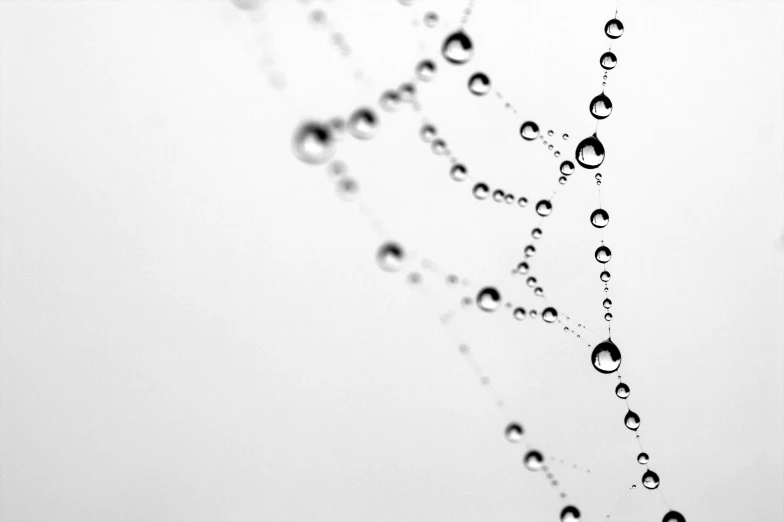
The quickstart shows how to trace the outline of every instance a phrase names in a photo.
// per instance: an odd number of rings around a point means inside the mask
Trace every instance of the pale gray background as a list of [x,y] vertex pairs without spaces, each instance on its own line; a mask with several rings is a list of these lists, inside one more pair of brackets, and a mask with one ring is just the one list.
[[[448,180],[446,159],[434,156],[416,135],[421,118],[408,108],[383,117],[379,136],[367,144],[348,139],[337,152],[361,185],[361,202],[340,202],[323,167],[303,166],[290,153],[291,133],[300,120],[344,115],[412,76],[414,62],[436,53],[448,27],[456,28],[464,2],[424,0],[406,8],[393,1],[268,2],[261,13],[247,14],[226,1],[0,1],[0,520],[554,520],[564,503],[541,476],[521,469],[522,448],[503,441],[502,428],[513,417],[525,424],[528,442],[565,461],[551,466],[586,520],[603,520],[642,472],[633,435],[621,425],[626,406],[612,394],[617,379],[592,370],[585,345],[555,326],[468,311],[444,329],[437,317],[463,297],[427,271],[420,289],[378,269],[373,258],[379,239],[359,209],[364,204],[405,247],[474,282],[499,285],[505,296],[526,306],[538,304],[521,280],[509,276],[536,221],[528,211],[471,199],[467,187]],[[613,336],[625,354],[621,373],[632,388],[631,405],[642,417],[640,435],[662,480],[661,493],[690,520],[783,520],[782,419],[783,274],[782,125],[784,10],[781,2],[620,2],[626,32],[612,47],[620,59],[606,89],[616,108],[599,129],[607,150],[602,197],[612,219],[604,237],[612,249]],[[609,44],[602,30],[616,3],[478,1],[468,27],[478,50],[470,65],[440,68],[438,80],[420,88],[424,110],[475,176],[534,200],[554,190],[557,162],[539,143],[523,143],[516,131],[524,118],[573,137],[559,146],[566,158],[595,125],[586,107],[601,85],[598,57]],[[599,266],[591,257],[600,237],[587,221],[598,200],[592,174],[579,169],[556,196],[534,266],[551,302],[597,332],[603,331]],[[666,509],[660,495],[637,486],[613,514],[617,520],[659,520]],[[473,98],[464,87],[469,73],[482,69],[521,113],[515,117],[493,97]],[[467,341],[508,407],[501,415],[455,347]],[[306,15],[320,5],[353,48],[352,63],[337,53],[325,29],[313,28]],[[411,25],[430,8],[443,19],[435,30]],[[354,67],[364,68],[368,81],[354,80]],[[272,88],[270,74],[286,83],[284,90]]]

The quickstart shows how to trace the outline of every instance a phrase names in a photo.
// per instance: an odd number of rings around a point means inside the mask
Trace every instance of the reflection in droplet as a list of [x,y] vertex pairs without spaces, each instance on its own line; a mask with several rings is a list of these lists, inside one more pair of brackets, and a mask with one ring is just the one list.
[[469,61],[473,54],[473,46],[471,40],[461,29],[447,36],[442,46],[442,54],[446,60],[453,64],[460,65]]
[[608,263],[611,258],[611,252],[609,248],[603,245],[596,249],[595,254],[595,259],[601,263]]
[[431,148],[434,153],[438,155],[442,155],[446,153],[447,149],[445,141],[441,139],[436,139],[431,143]]
[[479,200],[483,200],[487,198],[489,194],[489,188],[487,184],[481,182],[474,184],[473,190],[473,194],[475,198]]
[[436,64],[431,60],[427,59],[419,62],[416,67],[415,71],[418,78],[423,81],[428,81],[432,80],[435,76],[436,72]]
[[629,410],[626,414],[624,418],[624,423],[628,429],[635,431],[639,428],[640,424],[640,417],[635,413],[633,411]]
[[612,317],[612,313],[608,312],[606,314],[605,312],[604,319],[608,322],[612,320],[613,316]]
[[534,277],[532,276],[527,278],[526,283],[528,287],[532,288],[536,285],[537,281],[538,280]]
[[647,453],[643,452],[642,452],[638,454],[637,459],[638,463],[643,464],[647,464],[649,460],[649,457]]
[[534,295],[538,297],[541,297],[543,294],[543,289],[540,287],[536,287],[534,290]]
[[560,522],[571,522],[580,520],[581,516],[580,511],[575,507],[570,505],[563,508],[560,515]]
[[379,266],[384,270],[390,272],[397,272],[402,266],[404,258],[404,250],[397,242],[386,242],[381,245],[377,251],[376,260]]
[[606,23],[605,28],[605,32],[608,37],[612,39],[617,39],[623,34],[624,28],[623,23],[619,20],[614,18]]
[[605,154],[605,149],[595,134],[581,141],[576,148],[575,157],[579,164],[585,168],[590,169],[598,168],[602,164]]
[[651,470],[647,470],[643,475],[642,480],[643,485],[648,489],[656,489],[659,485],[659,478],[657,474]]
[[313,121],[309,121],[300,125],[295,131],[292,140],[292,149],[296,157],[305,163],[314,164],[322,164],[331,158],[335,151],[335,144],[332,133],[328,127],[319,123]]
[[558,316],[556,309],[551,307],[548,307],[543,310],[542,314],[542,318],[545,322],[549,323],[553,323],[557,320]]
[[603,92],[593,98],[589,104],[589,108],[592,116],[599,120],[607,118],[612,113],[612,102]]
[[348,123],[348,131],[356,138],[365,140],[370,139],[375,136],[378,130],[378,120],[373,110],[366,107],[355,110],[350,117]]
[[526,121],[528,122],[523,123],[520,129],[520,134],[522,138],[528,141],[535,140],[539,135],[539,129],[537,124],[531,121]]
[[505,436],[508,441],[514,443],[518,443],[522,441],[523,429],[521,425],[517,423],[510,423],[505,430]]
[[529,450],[523,458],[523,462],[526,468],[532,471],[538,471],[542,470],[544,458],[540,452],[535,450]]
[[609,214],[605,210],[600,208],[595,210],[591,213],[590,220],[591,224],[596,228],[604,228],[608,224],[609,220]]
[[478,292],[476,299],[477,304],[480,309],[487,312],[494,312],[501,306],[501,296],[498,290],[493,287],[485,287]]
[[528,263],[524,262],[520,262],[517,267],[516,269],[517,273],[522,275],[527,273],[529,269],[529,267]]
[[399,108],[401,100],[400,101],[400,96],[397,91],[388,90],[383,92],[379,99],[379,103],[383,110],[390,112],[394,112]]
[[624,383],[619,383],[616,387],[615,391],[617,396],[620,398],[625,399],[629,396],[630,392],[629,386]]
[[536,252],[536,248],[532,245],[527,245],[524,250],[524,254],[526,258],[534,256]]
[[536,211],[539,216],[545,217],[551,214],[552,210],[552,205],[549,200],[540,200],[536,206]]
[[490,79],[483,73],[475,73],[469,78],[468,83],[468,88],[471,93],[480,96],[486,95],[490,91],[491,85]]
[[594,346],[591,356],[591,360],[594,367],[601,373],[608,374],[617,371],[621,364],[621,352],[611,340],[608,339]]
[[504,200],[505,195],[503,191],[499,189],[498,189],[493,192],[493,200],[497,202],[500,202]]
[[534,239],[539,239],[542,235],[542,231],[541,229],[537,227],[532,230],[531,234]]

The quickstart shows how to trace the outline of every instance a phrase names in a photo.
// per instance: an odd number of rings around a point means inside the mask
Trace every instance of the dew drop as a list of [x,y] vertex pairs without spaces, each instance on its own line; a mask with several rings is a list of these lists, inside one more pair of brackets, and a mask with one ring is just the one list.
[[579,164],[585,168],[590,169],[598,168],[604,161],[605,151],[603,146],[595,134],[581,141],[576,148],[575,157]]
[[532,276],[527,278],[526,283],[528,287],[532,288],[536,285],[537,281],[538,280],[534,277]]
[[476,299],[477,304],[481,310],[488,312],[494,312],[501,306],[501,296],[498,290],[493,287],[485,287],[478,292]]
[[523,462],[526,468],[532,471],[538,471],[542,470],[544,460],[542,455],[539,451],[535,450],[529,450],[523,458]]
[[601,281],[606,282],[607,282],[610,280],[610,276],[611,277],[609,272],[605,270],[601,272],[600,277]]
[[510,423],[505,430],[505,436],[508,441],[512,443],[518,443],[522,441],[522,437],[524,431],[521,425],[517,423]]
[[374,111],[367,107],[363,107],[356,110],[350,117],[348,123],[348,131],[356,138],[364,140],[370,139],[375,136],[378,130],[378,120]]
[[491,87],[491,83],[489,78],[483,73],[475,73],[469,78],[468,83],[468,88],[471,93],[478,96],[483,96],[489,93]]
[[659,478],[657,474],[651,470],[647,470],[643,475],[642,480],[643,485],[648,489],[656,489],[659,485]]
[[611,308],[612,304],[612,301],[608,298],[607,298],[603,300],[603,307],[605,307],[607,309]]
[[431,148],[434,153],[438,155],[442,155],[446,153],[447,150],[445,141],[441,139],[436,139],[431,143]]
[[630,391],[629,386],[624,383],[619,383],[616,387],[615,392],[618,397],[624,399],[628,398]]
[[626,414],[624,418],[624,423],[628,429],[635,431],[639,428],[640,424],[640,417],[635,413],[633,411],[629,410]]
[[416,90],[415,86],[411,83],[403,83],[399,88],[400,95],[403,101],[410,102],[414,99],[416,94]]
[[536,211],[539,216],[545,217],[551,214],[552,210],[552,205],[549,200],[540,200],[536,206]]
[[436,130],[434,126],[429,124],[424,124],[420,129],[420,136],[423,141],[427,142],[431,142],[435,138],[436,134]]
[[487,198],[489,194],[489,188],[487,184],[481,182],[474,184],[473,190],[473,194],[475,198],[479,200],[483,200]]
[[542,319],[547,323],[552,323],[557,320],[558,316],[556,309],[551,307],[548,307],[543,310],[542,315]]
[[539,228],[534,228],[531,233],[532,237],[535,239],[539,239],[542,235],[542,230]]
[[540,287],[536,287],[534,290],[534,295],[538,297],[541,297],[543,294],[543,289]]
[[538,312],[535,310],[530,310],[529,313],[529,317],[531,318],[535,318],[538,316]]
[[528,202],[527,198],[523,197],[520,197],[518,200],[518,205],[521,207],[526,207],[528,203]]
[[603,92],[593,98],[589,106],[590,111],[593,117],[600,120],[607,118],[612,113],[612,102]]
[[507,194],[505,197],[505,202],[508,204],[513,204],[514,202],[514,196],[511,194]]
[[605,210],[600,208],[595,210],[591,213],[590,220],[591,224],[596,228],[604,228],[608,224],[609,220],[609,214]]
[[408,275],[408,281],[412,284],[417,284],[421,282],[422,278],[421,274],[417,272],[413,272]]
[[388,272],[395,272],[401,269],[404,258],[404,250],[397,242],[386,242],[381,245],[377,251],[376,260],[379,266],[384,270]]
[[617,63],[617,59],[614,53],[608,51],[603,54],[600,58],[600,65],[606,70],[610,70],[614,68]]
[[642,452],[638,454],[637,459],[638,463],[643,464],[643,465],[648,463],[649,459],[648,453]]
[[666,513],[663,518],[661,522],[686,522],[685,517],[680,513],[676,511],[671,510]]
[[436,70],[436,64],[432,60],[426,59],[428,60],[423,60],[418,63],[415,69],[416,76],[421,80],[426,82],[430,81],[435,78]]
[[455,164],[450,170],[450,177],[454,180],[459,182],[464,181],[467,177],[467,170],[465,166],[461,164]]
[[513,317],[516,319],[521,321],[521,320],[525,319],[526,315],[526,313],[524,309],[520,307],[518,307],[514,309],[513,313]]
[[566,184],[567,180],[568,179],[564,176],[560,176],[558,182],[559,180],[559,184],[563,185]]
[[504,192],[501,190],[495,190],[493,193],[493,200],[497,202],[502,202],[505,196]]
[[612,313],[608,312],[606,314],[605,312],[604,319],[608,322],[612,320],[613,316],[612,317]]
[[599,181],[603,178],[602,177],[601,173],[597,173],[595,176],[595,178],[598,182]]
[[595,259],[601,263],[608,263],[611,258],[611,252],[609,248],[605,246],[601,246],[595,250]]
[[572,174],[574,171],[574,164],[570,161],[566,161],[562,162],[559,168],[561,174],[568,176]]
[[295,131],[292,140],[292,149],[296,157],[305,163],[314,164],[322,164],[331,158],[335,151],[335,143],[332,134],[327,126],[312,121],[308,121],[300,125]]
[[520,262],[517,267],[516,270],[518,274],[525,274],[529,271],[529,267],[528,263],[524,262]]
[[559,156],[560,158],[560,151],[555,151],[554,153],[554,157],[558,158]]
[[575,507],[570,505],[563,508],[560,515],[560,522],[567,522],[577,521],[581,519],[581,515],[579,510]]
[[459,30],[447,36],[442,46],[442,54],[444,58],[452,64],[459,65],[466,63],[472,58],[473,52],[473,46],[469,37],[463,31]]
[[359,196],[359,185],[355,180],[349,177],[344,177],[336,182],[336,192],[341,199],[348,202],[353,201]]
[[383,110],[389,112],[393,112],[397,110],[400,106],[401,99],[399,93],[392,90],[388,90],[383,92],[379,99],[379,104]]
[[536,248],[532,245],[527,245],[524,250],[524,253],[525,257],[529,258],[534,256],[536,252]]
[[606,23],[605,28],[605,32],[608,37],[612,39],[617,39],[623,34],[624,28],[623,23],[619,20],[614,18]]
[[591,357],[592,364],[600,373],[607,374],[617,371],[621,364],[621,352],[611,340],[608,339],[595,346],[592,352]]
[[522,138],[528,141],[532,141],[536,139],[539,135],[539,129],[537,124],[531,121],[526,121],[528,122],[523,123],[520,129],[520,134]]

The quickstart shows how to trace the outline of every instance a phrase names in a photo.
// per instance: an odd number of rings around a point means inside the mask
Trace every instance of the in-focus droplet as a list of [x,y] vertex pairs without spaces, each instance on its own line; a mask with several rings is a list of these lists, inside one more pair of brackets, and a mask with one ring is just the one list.
[[489,78],[483,73],[475,73],[469,78],[468,83],[468,88],[471,93],[478,96],[483,96],[490,92],[491,87],[491,83]]
[[513,313],[513,317],[518,320],[521,320],[525,319],[526,315],[525,311],[522,307],[518,307],[514,309]]
[[523,458],[523,462],[526,468],[532,471],[538,471],[542,470],[543,466],[544,459],[542,455],[539,451],[533,450],[529,450]]
[[465,166],[461,164],[454,164],[450,170],[450,176],[453,180],[458,181],[464,181],[467,177],[467,170]]
[[359,185],[355,180],[349,177],[343,177],[338,180],[335,187],[337,193],[341,200],[349,202],[355,200],[359,194]]
[[637,459],[638,463],[643,464],[647,464],[649,460],[649,457],[647,453],[643,452],[642,452],[638,454]]
[[588,106],[593,117],[600,120],[607,118],[612,113],[612,102],[603,92],[593,98]]
[[591,224],[596,228],[604,228],[608,224],[609,220],[609,214],[605,210],[600,208],[595,210],[591,213],[590,220]]
[[365,140],[370,139],[375,136],[378,130],[378,119],[374,111],[366,107],[355,110],[350,117],[348,123],[348,131],[356,138]]
[[570,505],[563,508],[560,515],[560,522],[572,522],[580,520],[581,516],[580,511],[575,507]]
[[608,37],[612,39],[617,39],[623,34],[624,28],[623,23],[619,20],[614,18],[606,23],[605,28],[605,32]]
[[567,140],[569,139],[569,135],[565,133],[566,134],[563,134],[562,138],[563,140]]
[[643,475],[642,480],[643,485],[648,489],[656,489],[659,485],[659,478],[657,474],[651,470],[647,470]]
[[548,307],[543,310],[542,314],[542,318],[545,322],[549,323],[553,323],[557,320],[558,316],[556,309],[551,307]]
[[526,121],[528,122],[523,123],[520,129],[520,134],[522,138],[528,141],[535,140],[539,135],[539,129],[537,124],[531,121]]
[[461,29],[447,36],[442,46],[442,54],[446,60],[455,65],[460,65],[469,61],[473,55],[473,46],[471,40]]
[[543,217],[549,216],[552,211],[552,205],[549,200],[540,200],[536,206],[536,210],[537,214]]
[[314,164],[321,164],[329,160],[333,155],[335,151],[335,142],[328,126],[312,121],[308,121],[300,125],[295,131],[292,140],[292,149],[296,157],[305,163]]
[[574,171],[574,164],[570,161],[566,161],[562,162],[559,169],[561,173],[562,174],[567,176],[572,174]]
[[541,238],[542,234],[542,230],[541,229],[537,227],[532,230],[531,234],[534,239],[538,239]]
[[520,443],[523,439],[523,429],[521,425],[517,423],[509,423],[505,430],[505,436],[508,441],[512,443]]
[[473,194],[475,198],[479,200],[483,200],[487,198],[489,194],[489,188],[487,184],[481,182],[474,184],[473,190]]
[[529,266],[527,262],[520,262],[517,267],[516,270],[518,274],[526,274],[529,270]]
[[611,308],[612,304],[612,301],[608,298],[607,298],[603,300],[603,307],[605,307],[607,309]]
[[605,270],[601,272],[600,277],[601,281],[606,282],[608,282],[609,281],[611,276],[609,272]]
[[604,319],[608,322],[612,320],[613,316],[612,317],[612,313],[608,312],[606,314],[605,312]]
[[420,129],[420,136],[423,141],[427,142],[431,142],[435,138],[436,134],[436,130],[434,126],[429,124],[424,124]]
[[554,153],[554,157],[558,158],[559,156],[560,158],[560,151],[555,151]]
[[404,250],[397,242],[384,242],[379,248],[377,252],[376,259],[379,266],[384,270],[390,272],[396,272],[402,268],[404,257]]
[[663,518],[661,522],[686,522],[685,517],[680,513],[676,511],[671,510],[666,513]]
[[544,296],[543,295],[543,289],[540,287],[536,287],[534,290],[534,295],[538,297]]
[[567,178],[564,176],[560,176],[558,182],[559,180],[559,184],[563,185],[567,182]]
[[617,371],[621,364],[621,352],[615,344],[608,339],[594,346],[591,356],[591,361],[596,370],[601,373],[608,374]]
[[618,397],[624,399],[628,398],[630,391],[629,386],[624,383],[619,383],[616,387],[615,392]]
[[585,168],[590,169],[598,168],[602,164],[605,154],[605,149],[595,134],[581,141],[576,148],[575,157],[579,164]]
[[606,70],[610,70],[614,68],[617,63],[617,59],[614,53],[608,51],[603,54],[600,58],[600,65]]
[[436,65],[434,61],[427,59],[419,62],[416,67],[415,70],[417,78],[423,81],[430,81],[435,78],[436,72]]
[[538,280],[534,277],[532,276],[527,278],[526,283],[528,287],[532,288],[536,285],[537,281]]
[[505,195],[503,191],[499,189],[498,189],[493,192],[493,200],[497,202],[500,202],[504,200]]
[[598,173],[595,175],[595,179],[598,181],[600,181],[602,178],[602,174],[600,173]]
[[383,110],[389,112],[393,112],[397,110],[400,106],[401,101],[400,96],[397,91],[388,90],[383,92],[379,99],[379,104]]
[[624,418],[624,423],[627,428],[631,430],[635,431],[639,428],[640,424],[640,418],[634,411],[629,410],[626,414]]
[[518,205],[521,207],[526,207],[528,203],[528,202],[527,198],[523,197],[520,197],[518,200]]
[[501,306],[501,296],[498,290],[493,287],[485,287],[478,292],[476,299],[477,304],[480,309],[487,312],[494,312]]
[[601,263],[606,263],[610,261],[611,257],[611,252],[609,248],[603,245],[596,249],[595,254],[595,259]]
[[524,250],[524,254],[526,258],[532,257],[534,256],[536,252],[536,248],[532,245],[527,245]]

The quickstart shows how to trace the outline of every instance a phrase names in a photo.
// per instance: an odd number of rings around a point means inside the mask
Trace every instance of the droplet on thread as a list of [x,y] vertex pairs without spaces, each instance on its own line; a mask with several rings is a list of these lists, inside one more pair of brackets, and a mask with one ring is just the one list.
[[597,119],[600,120],[607,118],[612,112],[612,102],[603,92],[592,99],[589,105],[589,109],[592,116]]
[[657,474],[651,470],[647,470],[643,475],[642,480],[643,485],[648,489],[654,489],[658,488],[659,484],[659,478]]
[[494,312],[501,306],[501,294],[495,287],[485,287],[478,292],[476,299],[477,304],[480,309],[486,312]]
[[620,37],[623,33],[624,27],[621,21],[615,18],[607,22],[605,26],[605,32],[608,37],[612,39],[616,39]]
[[552,211],[552,203],[548,200],[540,200],[536,206],[536,210],[537,214],[543,217],[549,216]]
[[471,93],[478,96],[483,96],[490,92],[491,87],[491,83],[489,78],[483,73],[475,73],[469,78],[468,83],[468,88]]
[[334,155],[335,149],[335,143],[329,127],[314,121],[309,121],[300,125],[295,131],[292,140],[292,149],[296,157],[302,161],[309,164],[321,164],[327,161]]
[[405,254],[402,246],[395,242],[384,242],[379,248],[377,252],[376,259],[379,266],[384,270],[388,272],[395,272],[400,270],[403,264]]
[[603,245],[596,249],[595,253],[595,257],[597,261],[604,264],[610,261],[611,257],[611,252],[609,248]]
[[628,398],[630,391],[629,386],[624,383],[619,383],[616,387],[615,392],[618,397],[624,399]]
[[518,423],[509,423],[505,430],[505,436],[508,441],[512,443],[520,443],[523,439],[523,435],[524,431],[522,426]]
[[624,423],[627,428],[635,432],[639,427],[641,422],[639,416],[633,411],[629,410],[626,414],[624,418]]
[[596,370],[604,374],[609,374],[617,371],[621,364],[621,353],[617,346],[609,339],[608,339],[594,346],[591,356],[591,361]]
[[527,121],[522,124],[520,130],[520,134],[522,138],[528,141],[532,141],[536,139],[539,135],[539,129],[537,124],[531,121]]
[[610,70],[614,68],[617,63],[617,59],[614,53],[608,51],[603,54],[600,58],[600,65],[606,70]]
[[605,210],[600,208],[595,210],[591,213],[590,220],[591,224],[596,228],[604,228],[608,224],[609,220],[609,214]]
[[466,63],[473,57],[473,46],[470,38],[461,29],[447,36],[442,46],[442,54],[444,58],[452,64],[459,65]]
[[473,194],[475,198],[479,200],[483,200],[487,198],[489,194],[489,188],[487,184],[481,182],[474,184],[473,190]]
[[603,162],[605,154],[605,149],[595,134],[581,141],[576,148],[575,157],[579,164],[585,168],[590,169],[598,168]]

